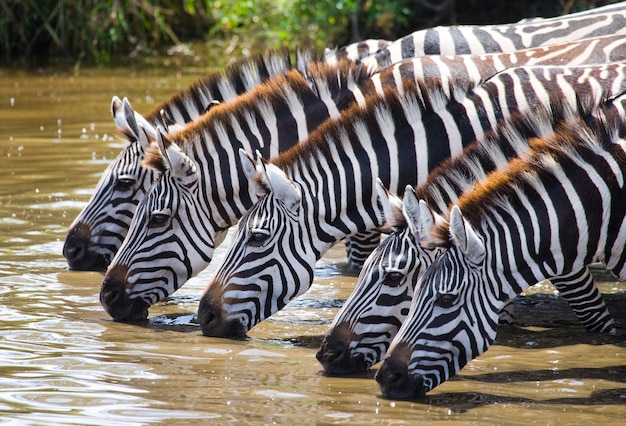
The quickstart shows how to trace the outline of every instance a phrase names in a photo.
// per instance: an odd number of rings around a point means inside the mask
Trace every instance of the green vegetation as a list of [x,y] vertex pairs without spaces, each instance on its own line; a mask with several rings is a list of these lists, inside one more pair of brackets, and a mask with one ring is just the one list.
[[63,62],[77,65],[83,63],[99,65],[122,64],[153,57],[169,47],[187,42],[202,42],[209,48],[219,46],[225,62],[229,56],[239,57],[271,47],[290,46],[308,46],[318,48],[342,45],[358,39],[373,38],[393,39],[418,29],[436,25],[513,22],[525,17],[557,15],[604,5],[616,1],[570,0],[382,0],[149,0],[0,0],[0,65],[33,66]]

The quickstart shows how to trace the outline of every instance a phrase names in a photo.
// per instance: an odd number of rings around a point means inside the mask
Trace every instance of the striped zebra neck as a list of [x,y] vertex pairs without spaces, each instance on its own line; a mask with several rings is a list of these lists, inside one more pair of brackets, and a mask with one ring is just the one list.
[[[519,217],[524,210],[529,217],[537,215],[539,224],[548,225],[546,229],[539,227],[534,232],[526,233],[527,238],[533,236],[527,244],[536,249],[526,256],[523,270],[512,264],[505,267],[516,270],[522,279],[513,286],[511,294],[518,294],[532,284],[574,269],[579,269],[594,261],[602,261],[621,279],[625,279],[624,263],[626,254],[623,250],[624,237],[619,232],[623,219],[624,203],[618,200],[624,197],[624,172],[626,168],[625,142],[622,138],[626,131],[625,97],[617,102],[601,109],[586,121],[568,122],[559,127],[553,135],[543,140],[532,140],[527,155],[512,160],[507,167],[493,173],[460,196],[457,204],[464,217],[489,244],[506,244],[503,238],[492,239],[500,223],[508,218]],[[549,199],[553,203],[565,203],[558,188],[566,187],[578,179],[583,183],[589,176],[595,176],[595,183],[600,189],[584,195],[573,189],[567,191],[570,205],[562,213],[536,212],[533,207]],[[574,226],[590,230],[577,235],[567,233],[560,236],[560,243],[542,240],[554,232],[548,224],[559,218],[563,219],[569,209],[578,222],[574,225],[569,219],[562,229]],[[450,235],[448,225],[444,223],[433,232],[449,241]],[[544,191],[533,203],[532,191]],[[542,184],[556,179],[557,185]],[[509,252],[515,251],[514,247],[508,247]],[[577,191],[586,189],[582,185]],[[533,266],[530,259],[536,259]]]

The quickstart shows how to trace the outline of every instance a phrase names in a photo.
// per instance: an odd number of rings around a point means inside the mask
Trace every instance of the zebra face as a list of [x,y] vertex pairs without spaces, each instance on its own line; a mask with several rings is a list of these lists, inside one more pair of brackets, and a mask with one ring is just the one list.
[[201,299],[198,310],[198,320],[205,335],[216,337],[243,337],[254,326],[282,308],[292,299],[308,290],[312,281],[317,257],[305,225],[299,189],[293,186],[288,189],[281,188],[275,180],[270,189],[240,221],[238,230],[232,245],[229,249],[222,264],[214,274]]
[[[194,162],[173,145],[168,149],[168,165],[146,196],[139,204],[128,234],[106,273],[100,293],[100,300],[107,313],[117,320],[130,321],[146,318],[150,306],[175,292],[183,283],[206,267],[211,260],[215,246],[225,237],[226,229],[214,229],[210,224],[197,220],[199,189],[198,174]],[[200,234],[206,237],[197,238]]]
[[144,134],[139,139],[130,143],[107,169],[101,178],[88,204],[78,216],[69,228],[63,249],[63,253],[71,270],[98,271],[104,272],[120,246],[126,234],[136,208],[155,179],[155,172],[142,167],[141,164],[148,142]]
[[[488,274],[490,260],[485,259],[484,251],[480,254],[481,241],[468,242],[478,237],[467,232],[464,237],[466,241],[461,246],[456,243],[450,248],[426,270],[421,280],[408,316],[392,342],[388,353],[376,377],[384,396],[399,399],[421,398],[428,392],[454,375],[468,362],[485,351],[495,338],[499,312],[506,302]],[[453,227],[451,218],[451,235]]]
[[338,313],[316,356],[326,371],[335,374],[348,374],[368,369],[382,359],[408,313],[416,285],[423,272],[441,253],[441,249],[421,249],[409,227],[391,233],[369,256],[360,274],[356,287]]

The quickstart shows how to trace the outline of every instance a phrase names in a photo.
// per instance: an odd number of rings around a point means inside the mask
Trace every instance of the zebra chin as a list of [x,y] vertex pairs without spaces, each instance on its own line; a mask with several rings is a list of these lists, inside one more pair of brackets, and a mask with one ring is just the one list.
[[146,320],[148,316],[148,309],[150,305],[141,298],[130,298],[126,290],[126,276],[127,268],[123,266],[117,265],[108,271],[103,282],[100,294],[100,302],[104,309],[114,320],[118,321],[129,322]]
[[242,321],[236,318],[230,319],[225,318],[225,312],[218,305],[207,300],[207,297],[202,297],[199,303],[197,316],[197,320],[200,325],[203,335],[210,337],[214,337],[240,339],[246,338],[247,330]]
[[78,271],[86,271],[105,272],[109,265],[110,261],[110,256],[91,250],[91,231],[89,226],[80,222],[70,228],[65,241],[62,252],[67,261],[69,270]]
[[380,388],[383,397],[392,399],[407,400],[415,400],[424,398],[427,390],[425,384],[424,379],[421,375],[411,374],[408,370],[408,362],[411,352],[409,346],[405,344],[399,344],[393,351],[384,361],[376,374],[375,378]]

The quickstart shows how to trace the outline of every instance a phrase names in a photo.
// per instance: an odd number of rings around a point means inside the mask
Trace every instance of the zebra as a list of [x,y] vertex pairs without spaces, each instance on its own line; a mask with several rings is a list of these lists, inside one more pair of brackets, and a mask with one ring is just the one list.
[[[528,154],[512,160],[506,168],[492,173],[464,193],[446,215],[445,222],[434,227],[430,244],[446,247],[446,252],[425,271],[407,318],[394,339],[376,377],[384,396],[401,399],[419,398],[455,374],[468,362],[488,349],[495,337],[497,310],[532,284],[555,275],[564,275],[583,268],[593,262],[601,262],[621,280],[626,279],[625,229],[626,189],[624,178],[626,171],[626,96],[602,108],[590,118],[564,123],[550,137],[531,140]],[[534,114],[547,114],[538,107]]]
[[408,57],[427,55],[444,55],[477,54],[511,51],[593,37],[622,34],[626,34],[626,1],[572,14],[539,20],[526,21],[510,24],[485,25],[441,26],[416,31],[393,42],[373,55],[364,57],[360,62],[378,70]]
[[600,87],[608,96],[620,92],[626,85],[623,76],[624,62],[609,65],[580,67],[527,67],[511,68],[497,74],[482,85],[469,92],[448,88],[453,97],[447,98],[443,87],[406,84],[400,94],[388,89],[382,97],[374,96],[365,107],[355,106],[344,112],[339,120],[324,123],[306,142],[267,162],[241,154],[246,175],[260,196],[259,200],[240,221],[237,233],[221,264],[208,283],[198,306],[198,319],[204,335],[219,337],[243,337],[249,329],[285,306],[291,299],[304,293],[312,284],[315,262],[336,242],[354,233],[379,228],[382,224],[376,199],[374,179],[377,175],[391,191],[424,182],[429,172],[448,157],[458,155],[463,148],[493,127],[498,120],[516,110],[524,111],[546,100],[549,93],[575,103],[576,93],[592,92]]
[[[403,200],[392,194],[379,184],[377,188],[385,220],[383,227],[393,232],[370,255],[361,272],[354,290],[336,315],[316,356],[326,371],[335,374],[348,374],[365,370],[382,360],[388,347],[407,315],[417,283],[425,269],[446,251],[441,247],[423,247],[419,244],[428,244],[428,228],[424,226],[427,218],[432,225],[444,221],[439,215],[422,219],[418,200],[425,201],[439,213],[447,210],[449,204],[456,201],[462,192],[494,170],[506,167],[511,158],[521,156],[529,150],[528,139],[532,137],[545,138],[554,133],[554,128],[565,120],[574,121],[593,112],[599,101],[585,96],[578,104],[576,115],[568,108],[548,104],[550,121],[516,113],[507,119],[503,130],[498,126],[497,131],[489,132],[480,140],[465,148],[462,154],[444,162],[428,176],[427,182],[415,188],[407,186]],[[553,277],[551,281],[570,304],[584,326],[591,331],[602,331],[615,334],[615,324],[604,303],[588,269],[584,269],[563,277]]]
[[[432,62],[430,57],[424,66],[424,58],[415,58],[401,62],[349,87],[354,96],[353,102],[362,103],[366,94],[375,91],[382,92],[384,86],[398,86],[405,80],[463,80],[454,87],[462,86],[464,91],[479,84],[489,76],[511,63],[555,63],[584,60],[605,62],[612,58],[626,55],[626,50],[619,47],[626,41],[608,38],[579,41],[554,47],[549,47],[504,54],[500,57],[496,55],[483,55],[473,58],[442,57],[436,62]],[[115,279],[108,280],[108,289],[102,288],[101,299],[106,310],[121,319],[119,312],[126,313],[131,299],[143,298],[142,307],[147,308],[175,291],[210,261],[213,248],[186,244],[176,249],[174,257],[156,261],[153,255],[157,236],[146,234],[143,220],[128,231],[128,239],[134,242],[127,244],[126,252],[119,256],[125,260],[117,263],[118,270],[127,272],[117,274]],[[233,215],[226,222],[235,223],[240,212],[207,205],[207,200],[190,197],[185,205],[179,205],[175,210],[169,209],[167,214],[184,228],[195,229],[201,233],[195,237],[202,241],[213,241],[213,228],[197,228],[194,223],[209,223],[216,208]],[[378,244],[379,238],[377,231],[351,236],[346,241],[349,261],[354,265],[361,265],[369,253]],[[176,190],[173,186],[179,185],[176,179],[162,179],[158,186],[151,191],[155,200],[161,198],[167,199]],[[166,233],[163,229],[157,237],[165,241],[175,238],[176,229],[170,228]],[[149,259],[152,266],[150,270],[141,269],[141,278],[133,272]],[[116,287],[127,289],[132,296],[118,299]],[[210,193],[215,190],[215,182],[202,183],[205,188],[201,193]],[[342,111],[349,104],[337,97],[332,101],[339,105]],[[140,288],[125,278],[135,274],[134,280],[141,283]],[[121,304],[126,307],[121,310],[109,305]],[[224,203],[216,195],[211,202]],[[202,179],[211,179],[211,175],[203,172]],[[111,295],[103,294],[111,288],[115,289]],[[139,308],[133,315],[147,311]],[[278,150],[274,150],[270,155],[278,154]],[[224,161],[232,161],[226,155]],[[156,209],[146,205],[145,209]],[[207,161],[200,158],[193,161]],[[186,143],[180,138],[179,143]]]
[[[134,113],[127,99],[121,100],[117,97],[112,98],[111,111],[116,125],[129,144],[106,169],[88,203],[70,225],[63,249],[70,270],[91,270],[104,272],[123,241],[137,204],[141,200],[156,178],[156,173],[139,166],[149,142],[139,127],[140,122],[145,129],[150,129],[145,120],[155,127],[159,125],[166,127],[173,122],[183,124],[194,120],[217,102],[231,100],[273,77],[285,74],[288,70],[297,69],[305,73],[307,64],[316,61],[315,55],[309,51],[296,52],[296,61],[292,65],[291,52],[285,51],[269,51],[263,55],[257,55],[249,59],[238,61],[218,72],[211,73],[191,84],[188,88],[173,95],[166,101],[160,104],[144,117]],[[157,136],[153,131],[151,136]]]

